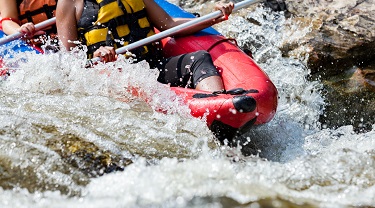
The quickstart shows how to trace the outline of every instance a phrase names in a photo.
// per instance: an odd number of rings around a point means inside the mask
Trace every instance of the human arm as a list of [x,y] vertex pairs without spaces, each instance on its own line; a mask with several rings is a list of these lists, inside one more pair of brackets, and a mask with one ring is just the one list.
[[[194,18],[174,18],[165,12],[163,8],[158,5],[154,0],[144,0],[148,17],[150,21],[158,30],[163,31],[192,20]],[[212,20],[204,22],[198,25],[193,28],[189,28],[189,30],[184,30],[178,33],[179,37],[180,36],[188,35],[199,31],[213,25],[226,20],[231,13],[235,5],[231,2],[227,4],[216,4],[215,7],[216,10],[221,10],[224,15],[212,21]]]
[[3,31],[8,35],[14,34],[19,32],[25,34],[27,38],[31,38],[35,35],[39,35],[45,33],[42,31],[36,31],[33,23],[26,23],[21,25],[19,22],[18,17],[19,16],[17,6],[16,0],[0,0],[0,12],[2,19],[1,21],[2,25]]
[[[56,22],[57,32],[59,39],[63,45],[67,50],[71,50],[73,48],[77,46],[78,37],[77,26],[77,4],[75,0],[59,0],[57,4],[56,11]],[[82,3],[82,8],[83,6],[83,0]]]

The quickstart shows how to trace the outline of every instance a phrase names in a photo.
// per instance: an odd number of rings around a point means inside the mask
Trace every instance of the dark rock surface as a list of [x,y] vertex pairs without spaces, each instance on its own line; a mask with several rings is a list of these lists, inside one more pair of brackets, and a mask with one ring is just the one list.
[[293,57],[296,54],[301,54],[301,50],[308,56],[306,64],[311,71],[312,77],[316,79],[319,78],[325,86],[325,94],[327,105],[325,113],[321,118],[322,124],[330,129],[344,125],[353,125],[358,131],[371,129],[373,124],[375,124],[375,0],[285,0],[286,7],[285,11],[291,21],[291,25],[298,25],[302,28],[307,27],[311,28],[310,32],[293,44],[286,43],[280,47],[284,55]]
[[[338,74],[350,68],[354,65],[361,67],[369,65],[374,61],[375,53],[375,0],[349,0],[345,1],[335,0],[284,0],[287,6],[287,10],[295,16],[297,21],[312,23],[312,31],[302,40],[300,45],[294,47],[306,47],[310,48],[309,57],[307,64],[313,73],[323,71],[327,74]],[[296,48],[291,47],[287,52]]]

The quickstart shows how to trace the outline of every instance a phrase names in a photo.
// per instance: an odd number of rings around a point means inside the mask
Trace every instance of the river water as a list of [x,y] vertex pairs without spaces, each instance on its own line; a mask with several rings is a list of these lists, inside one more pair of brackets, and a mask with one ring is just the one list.
[[[259,7],[255,11],[232,16],[228,21],[220,24],[217,28],[224,35],[236,38],[240,46],[250,48],[256,61],[267,73],[279,91],[279,105],[275,118],[267,124],[255,127],[244,135],[245,145],[233,148],[218,145],[203,121],[189,115],[188,110],[167,87],[156,82],[157,70],[149,68],[146,62],[131,64],[124,60],[109,64],[100,64],[92,69],[84,69],[84,54],[78,52],[70,54],[63,52],[41,55],[29,53],[15,59],[17,63],[11,76],[0,84],[0,194],[0,207],[211,207],[322,207],[375,206],[375,130],[364,133],[355,133],[352,126],[343,126],[337,129],[328,129],[318,123],[319,117],[324,111],[325,101],[321,92],[322,86],[321,82],[308,80],[309,70],[300,59],[282,57],[278,47],[283,41],[296,41],[310,29],[290,26],[283,16]],[[150,105],[133,96],[128,92],[131,87],[141,88],[143,96],[151,100]],[[252,151],[257,155],[247,156],[241,155],[241,149]],[[169,110],[168,114],[157,111],[160,107]],[[251,23],[245,19],[253,19]]]

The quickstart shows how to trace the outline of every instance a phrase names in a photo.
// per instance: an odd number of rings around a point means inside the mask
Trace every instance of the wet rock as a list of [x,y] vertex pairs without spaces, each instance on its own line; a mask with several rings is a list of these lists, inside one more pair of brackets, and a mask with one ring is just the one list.
[[352,76],[348,81],[348,85],[346,87],[348,90],[353,92],[364,91],[375,92],[375,71],[374,69],[366,68],[362,70],[362,69],[357,68],[354,72]]
[[[73,168],[68,164],[63,161],[53,153],[42,147],[37,142],[33,143],[33,138],[29,140],[20,139],[20,134],[18,132],[17,128],[11,128],[7,129],[2,129],[1,133],[8,134],[14,134],[14,138],[7,140],[3,140],[0,144],[1,148],[0,165],[0,189],[5,190],[13,190],[24,189],[31,193],[51,191],[56,191],[69,196],[80,196],[82,193],[82,187],[86,186],[90,181],[89,177]],[[34,128],[42,131],[51,128],[41,125],[34,125]]]
[[324,115],[319,119],[324,126],[332,128],[347,125],[353,125],[356,131],[364,131],[371,130],[372,126],[375,122],[375,65],[361,69],[357,67],[352,68],[337,76],[333,76],[323,82],[326,92],[326,99],[328,102]]
[[285,0],[268,0],[264,1],[264,4],[269,7],[274,11],[278,11],[278,12],[282,11],[287,12],[288,16],[289,14],[289,12],[287,10],[286,5],[284,1]]
[[375,103],[374,93],[375,73],[375,49],[375,0],[349,0],[345,1],[335,0],[285,0],[288,12],[292,14],[290,25],[298,26],[300,32],[305,28],[310,28],[309,32],[303,37],[293,41],[285,41],[281,47],[284,55],[291,57],[302,58],[311,71],[311,79],[321,79],[325,87],[325,95],[327,104],[324,115],[319,119],[325,127],[333,128],[345,125],[353,125],[356,131],[369,130],[375,121],[374,115]]
[[[75,184],[67,184],[59,183],[59,181],[47,180],[49,177],[43,172],[37,169],[38,167],[30,166],[27,167],[14,165],[12,161],[8,158],[2,158],[0,161],[0,185],[1,189],[5,190],[9,190],[21,188],[25,189],[31,193],[49,191],[58,191],[63,194],[71,196],[77,196],[81,195],[81,190],[76,187],[83,186],[87,185],[89,181],[83,174],[65,171],[66,167],[61,166],[56,169],[56,173],[64,173],[71,174],[72,178],[80,178],[80,180],[74,180]],[[39,167],[43,167],[43,164],[39,164]]]
[[114,155],[113,153],[101,149],[93,143],[84,140],[74,135],[69,134],[67,135],[63,135],[55,140],[51,140],[47,143],[49,147],[58,153],[66,162],[79,170],[85,174],[90,177],[96,177],[101,176],[106,173],[124,170],[124,167],[132,163],[132,160],[128,158],[124,158],[118,155]]
[[326,75],[338,74],[354,65],[361,66],[366,66],[374,60],[375,54],[375,0],[349,0],[345,1],[337,0],[327,0],[323,1],[315,0],[285,0],[288,11],[294,15],[296,22],[292,23],[297,25],[303,23],[311,24],[311,32],[304,37],[304,39],[299,40],[299,44],[291,45],[286,44],[282,47],[287,56],[292,51],[301,48],[308,48],[309,57],[307,63],[312,70],[312,74],[324,70]]

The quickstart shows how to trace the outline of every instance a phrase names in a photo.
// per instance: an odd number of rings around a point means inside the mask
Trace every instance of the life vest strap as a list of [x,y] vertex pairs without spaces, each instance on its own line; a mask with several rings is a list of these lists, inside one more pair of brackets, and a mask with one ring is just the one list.
[[53,17],[53,12],[56,8],[56,5],[50,5],[44,4],[46,5],[42,5],[44,6],[40,8],[32,11],[27,11],[22,15],[19,16],[19,18],[22,22],[23,19],[27,19],[28,22],[33,22],[33,18],[32,17],[37,15],[40,14],[45,13],[48,19]]

